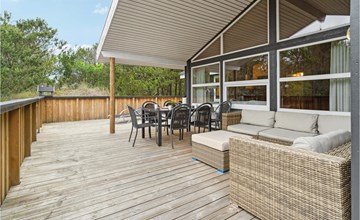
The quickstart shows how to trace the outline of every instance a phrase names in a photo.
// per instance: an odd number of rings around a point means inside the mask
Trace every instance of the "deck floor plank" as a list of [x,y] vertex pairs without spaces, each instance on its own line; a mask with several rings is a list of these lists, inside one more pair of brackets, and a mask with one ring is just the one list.
[[238,213],[234,215],[227,219],[230,220],[253,220],[254,218],[254,216],[247,212],[243,210]]
[[139,132],[135,147],[128,141],[131,124],[116,124],[116,134],[109,134],[109,124],[108,120],[85,121],[45,124],[38,135],[38,141],[32,144],[32,156],[25,159],[21,169],[21,184],[12,188],[0,209],[0,219],[126,219],[202,219],[228,219],[250,219],[254,217],[232,204],[229,197],[229,174],[220,174],[214,169],[200,162],[191,160],[191,149],[187,135],[183,136],[185,140],[179,141],[175,131],[174,143],[175,149],[171,148],[170,139],[165,132],[163,138],[163,147],[158,147],[155,143],[155,133],[152,129],[153,138],[149,138],[146,131],[146,138],[142,139]]
[[205,218],[200,218],[203,220],[208,220],[223,219],[227,219],[233,216],[242,211],[241,209],[231,204],[223,208],[216,211],[209,215],[204,217]]
[[224,197],[223,197],[204,206],[200,208],[198,208],[192,211],[189,210],[190,212],[182,216],[176,219],[180,220],[195,219],[200,219],[211,214],[216,211],[225,207],[229,206],[231,203],[229,196],[228,195]]

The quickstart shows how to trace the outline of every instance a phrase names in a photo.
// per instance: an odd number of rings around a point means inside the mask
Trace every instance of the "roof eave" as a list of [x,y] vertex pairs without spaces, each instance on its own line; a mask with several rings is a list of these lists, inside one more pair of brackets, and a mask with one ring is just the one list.
[[106,36],[107,36],[111,23],[115,14],[115,13],[119,0],[112,0],[112,3],[109,11],[107,17],[100,39],[99,44],[97,48],[96,55],[96,60],[99,61],[101,55],[101,51],[102,51]]

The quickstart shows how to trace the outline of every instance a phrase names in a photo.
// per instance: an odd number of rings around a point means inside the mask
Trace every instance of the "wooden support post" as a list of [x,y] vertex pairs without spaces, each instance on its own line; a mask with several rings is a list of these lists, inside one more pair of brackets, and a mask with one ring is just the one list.
[[40,133],[41,122],[41,118],[40,111],[41,107],[40,102],[42,101],[40,101],[36,103],[36,116],[37,114],[36,119],[36,123],[37,133]]
[[31,109],[32,116],[31,121],[32,119],[31,124],[32,139],[32,143],[33,142],[37,140],[37,130],[36,132],[37,124],[37,105],[38,104],[34,103],[31,105],[32,111]]
[[5,198],[10,188],[9,179],[9,134],[9,122],[8,113],[4,113],[0,115],[0,205],[1,205]]
[[115,58],[111,57],[110,60],[110,134],[115,133]]
[[24,151],[24,156],[26,157],[31,156],[31,152],[32,134],[32,109],[31,105],[28,105],[24,107]]
[[9,164],[9,173],[10,185],[12,186],[20,184],[20,170],[21,158],[20,154],[21,140],[21,113],[20,115],[21,109],[16,109],[18,110],[14,110],[9,113],[9,155],[10,159]]

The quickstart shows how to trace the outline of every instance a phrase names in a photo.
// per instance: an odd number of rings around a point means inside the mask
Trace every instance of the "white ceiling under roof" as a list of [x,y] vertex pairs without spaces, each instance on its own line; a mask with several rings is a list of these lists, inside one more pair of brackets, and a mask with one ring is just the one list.
[[154,66],[177,69],[183,69],[186,64],[186,61],[190,58],[220,31],[252,2],[252,0],[229,0],[225,1],[211,0],[113,0],[108,16],[99,44],[97,54],[97,58],[99,62],[105,63],[109,62],[109,57],[116,57],[116,63],[135,65]]

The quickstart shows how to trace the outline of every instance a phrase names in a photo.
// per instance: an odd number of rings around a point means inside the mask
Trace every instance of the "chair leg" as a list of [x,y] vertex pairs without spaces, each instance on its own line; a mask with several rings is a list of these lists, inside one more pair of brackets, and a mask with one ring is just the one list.
[[151,139],[151,126],[149,126],[149,136]]
[[192,133],[188,132],[187,131],[188,135],[190,146],[192,146],[192,143],[191,134]]
[[173,143],[173,130],[171,130],[170,135],[170,139],[172,147],[173,148],[174,148]]
[[135,137],[133,143],[133,147],[134,147],[136,140],[138,132],[138,129],[136,129],[136,132]]
[[128,142],[130,142],[133,131],[133,127],[132,126],[131,131]]

